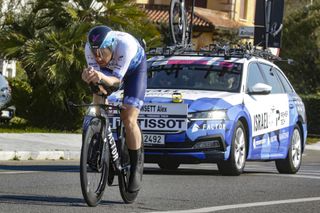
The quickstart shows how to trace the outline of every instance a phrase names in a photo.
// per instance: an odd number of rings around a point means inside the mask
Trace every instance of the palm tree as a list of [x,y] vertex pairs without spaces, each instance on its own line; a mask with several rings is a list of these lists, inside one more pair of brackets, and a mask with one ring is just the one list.
[[286,73],[286,74],[298,93],[305,94],[309,94],[318,93],[320,90],[320,76],[318,73],[320,69],[320,21],[320,16],[319,12],[320,8],[320,1],[315,1],[314,4],[307,7],[296,9],[286,16],[284,23],[284,28],[283,32],[281,56],[284,58],[290,58],[295,61],[294,66],[281,63],[280,65]]
[[62,129],[74,127],[74,124],[81,124],[81,111],[72,116],[67,112],[66,100],[72,100],[78,102],[82,101],[84,97],[88,96],[89,91],[80,78],[82,70],[85,66],[83,48],[86,41],[86,34],[92,26],[102,24],[108,25],[117,30],[124,30],[130,32],[136,36],[143,37],[150,43],[156,43],[160,40],[159,34],[155,27],[146,22],[145,16],[139,8],[135,7],[132,0],[105,1],[91,0],[76,0],[72,1],[64,0],[29,0],[27,6],[22,8],[17,12],[9,11],[5,13],[0,33],[0,41],[3,45],[0,48],[0,53],[2,57],[9,58],[14,58],[20,62],[27,75],[29,84],[32,89],[30,100],[23,106],[17,106],[17,115],[20,111],[29,112],[24,114],[25,118],[35,125],[54,127]]

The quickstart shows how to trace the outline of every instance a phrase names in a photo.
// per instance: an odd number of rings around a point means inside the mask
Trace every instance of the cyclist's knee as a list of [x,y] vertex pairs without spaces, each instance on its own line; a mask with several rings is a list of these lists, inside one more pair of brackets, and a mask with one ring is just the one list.
[[133,107],[126,107],[121,113],[121,119],[123,122],[126,128],[134,128],[137,124],[137,119],[139,114],[139,110]]
[[127,119],[123,121],[127,132],[128,131],[135,129],[137,126],[137,121],[134,119]]

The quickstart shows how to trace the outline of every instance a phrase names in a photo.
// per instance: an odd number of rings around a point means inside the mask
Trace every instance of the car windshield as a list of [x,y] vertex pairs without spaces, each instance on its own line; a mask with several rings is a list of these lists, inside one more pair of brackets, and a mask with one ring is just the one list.
[[233,92],[239,92],[240,88],[241,77],[242,71],[242,63],[234,63],[230,62],[222,64],[216,65],[177,64],[171,65],[163,65],[153,66],[149,67],[148,72],[148,89],[179,89],[202,90],[222,91]]

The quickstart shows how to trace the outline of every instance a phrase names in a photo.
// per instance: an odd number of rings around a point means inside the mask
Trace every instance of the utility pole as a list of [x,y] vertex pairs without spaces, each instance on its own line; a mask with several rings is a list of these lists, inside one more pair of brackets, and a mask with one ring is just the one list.
[[272,4],[271,0],[265,0],[265,21],[266,33],[265,37],[266,41],[265,42],[265,47],[263,48],[267,49],[268,48],[269,36],[270,28],[270,24],[271,8],[271,2]]

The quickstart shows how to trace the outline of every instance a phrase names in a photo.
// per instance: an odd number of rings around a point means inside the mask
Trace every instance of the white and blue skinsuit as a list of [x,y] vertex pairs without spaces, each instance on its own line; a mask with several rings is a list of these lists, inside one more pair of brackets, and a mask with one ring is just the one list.
[[139,109],[142,107],[144,99],[147,83],[147,67],[146,56],[144,50],[136,39],[128,33],[116,31],[111,31],[107,37],[113,38],[115,43],[112,47],[112,57],[110,61],[106,67],[100,67],[92,53],[88,41],[85,46],[85,56],[87,63],[87,65],[93,67],[96,71],[100,71],[107,76],[113,76],[118,78],[123,84],[124,93],[123,104],[131,105]]

